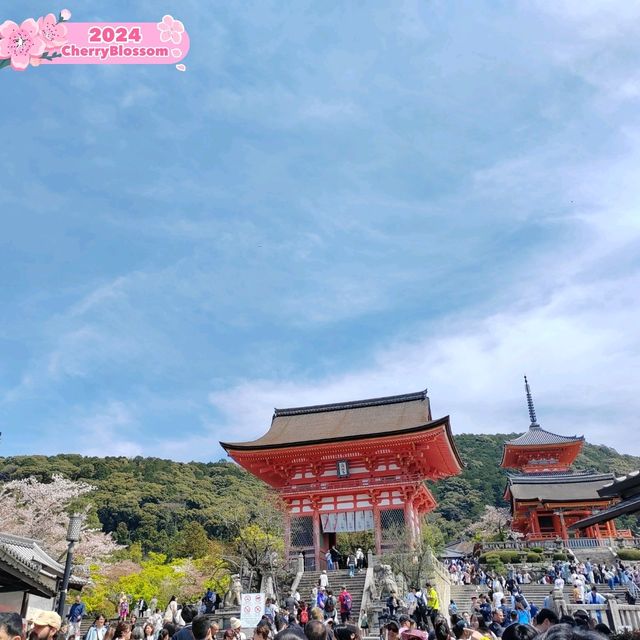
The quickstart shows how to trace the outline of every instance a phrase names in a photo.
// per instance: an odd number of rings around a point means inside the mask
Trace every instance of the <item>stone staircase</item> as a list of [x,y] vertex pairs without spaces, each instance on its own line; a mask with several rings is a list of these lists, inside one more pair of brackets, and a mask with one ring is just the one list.
[[[354,624],[358,623],[364,588],[366,571],[356,572],[353,578],[349,578],[349,570],[336,570],[327,572],[329,579],[329,587],[333,592],[334,596],[337,598],[345,584],[352,598],[352,609],[350,622]],[[311,591],[313,587],[318,585],[320,572],[314,571],[305,571],[298,586],[298,591],[302,600],[310,604],[311,598]],[[339,611],[339,604],[337,608]]]
[[[488,591],[488,585],[451,585],[451,597],[457,604],[460,611],[468,610],[471,604],[471,598],[473,595],[486,594]],[[526,585],[519,585],[524,595],[529,602],[535,603],[538,608],[541,608],[545,597],[552,591],[552,585],[530,584]],[[617,585],[613,592],[609,588],[606,584],[596,585],[599,592],[606,597],[609,594],[613,593],[618,601],[624,601],[625,587]],[[563,592],[564,599],[568,603],[573,602],[572,597],[572,591],[573,587],[565,585]]]
[[579,548],[571,549],[578,561],[585,562],[588,558],[592,564],[604,563],[608,565],[614,563],[617,557],[614,551],[608,547],[599,547],[595,548]]

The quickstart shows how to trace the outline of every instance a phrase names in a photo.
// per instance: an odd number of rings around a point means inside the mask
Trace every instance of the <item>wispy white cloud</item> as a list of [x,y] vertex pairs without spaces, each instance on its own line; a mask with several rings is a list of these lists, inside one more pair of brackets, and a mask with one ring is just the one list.
[[640,272],[628,277],[584,285],[559,286],[550,297],[533,304],[518,303],[481,318],[451,318],[451,327],[444,323],[435,331],[425,332],[418,338],[398,343],[374,354],[365,367],[325,378],[298,382],[250,379],[230,389],[210,393],[210,401],[225,418],[218,431],[220,438],[246,440],[256,437],[267,430],[273,407],[299,406],[401,393],[429,387],[435,415],[452,414],[454,432],[524,432],[527,422],[521,375],[528,373],[532,382],[542,424],[550,430],[565,434],[584,433],[589,441],[622,448],[627,452],[640,453],[633,436],[637,428],[635,416],[640,409],[634,374],[640,354],[640,338],[634,328],[640,325],[640,306],[632,293],[640,287]]
[[112,401],[103,406],[96,407],[90,412],[78,412],[70,417],[69,429],[74,434],[73,447],[75,451],[85,455],[98,456],[110,455],[131,457],[143,454],[146,450],[140,438],[139,425],[135,416],[130,407],[119,401]]
[[[350,399],[430,387],[435,412],[452,414],[454,431],[512,431],[526,426],[520,375],[530,374],[544,426],[622,444],[639,407],[629,387],[637,357],[639,215],[638,9],[627,2],[540,2],[497,7],[480,2],[459,13],[445,3],[399,2],[367,12],[353,4],[280,6],[276,1],[234,9],[184,0],[179,11],[193,37],[188,74],[157,68],[66,69],[67,73],[6,76],[17,96],[1,125],[13,155],[4,164],[0,198],[12,224],[6,236],[8,278],[0,302],[9,315],[0,324],[0,335],[16,352],[0,372],[1,397],[14,422],[32,430],[68,422],[134,454],[151,442],[153,453],[183,458],[216,455],[215,440],[246,439],[266,430],[273,406]],[[157,3],[145,0],[135,7],[141,20],[157,12]],[[40,143],[35,154],[21,136],[26,127]],[[82,10],[96,18],[105,10],[88,2]],[[134,9],[116,3],[108,12]]]

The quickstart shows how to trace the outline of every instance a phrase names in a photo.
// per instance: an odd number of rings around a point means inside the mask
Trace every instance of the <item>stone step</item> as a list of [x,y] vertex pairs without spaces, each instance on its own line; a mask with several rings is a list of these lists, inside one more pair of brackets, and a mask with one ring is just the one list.
[[[481,593],[486,594],[489,590],[486,585],[451,585],[451,599],[455,600],[458,605],[468,603],[470,603],[472,595],[477,595]],[[519,585],[522,592],[529,601],[533,601],[539,606],[552,589],[551,585],[528,584],[530,585]],[[606,596],[608,594],[614,594],[617,600],[623,600],[626,592],[626,588],[622,586],[616,586],[612,592],[607,585],[597,585],[599,592]],[[563,590],[563,595],[566,601],[571,602],[573,593],[573,587],[566,585]]]
[[[328,571],[329,587],[337,598],[344,584],[346,586],[352,598],[352,609],[351,622],[358,623],[366,576],[366,572],[356,573],[353,577],[349,577],[349,570],[340,570]],[[311,591],[318,584],[321,573],[315,571],[304,573],[298,586],[298,590],[302,600],[308,602],[310,597]]]

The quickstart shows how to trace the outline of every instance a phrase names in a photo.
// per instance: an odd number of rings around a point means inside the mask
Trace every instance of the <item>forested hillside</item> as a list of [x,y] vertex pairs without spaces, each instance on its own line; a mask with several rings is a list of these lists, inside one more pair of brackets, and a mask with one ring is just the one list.
[[[71,479],[87,481],[98,488],[88,497],[95,507],[93,513],[96,526],[101,525],[104,531],[113,532],[119,543],[141,542],[144,551],[157,551],[171,554],[176,536],[190,522],[200,523],[212,539],[229,539],[229,516],[237,505],[263,512],[269,495],[266,486],[233,463],[223,461],[208,463],[181,463],[153,458],[93,457],[65,454],[54,456],[24,456],[0,458],[0,479],[11,480],[33,476],[46,481],[53,474],[60,474]],[[502,498],[506,480],[506,472],[498,467],[505,435],[465,435],[456,436],[456,442],[466,467],[461,475],[433,484],[431,488],[440,505],[431,518],[449,539],[457,536],[471,523],[477,520],[486,505],[504,506]],[[640,458],[621,454],[609,448],[586,444],[575,468],[623,473],[640,468]]]

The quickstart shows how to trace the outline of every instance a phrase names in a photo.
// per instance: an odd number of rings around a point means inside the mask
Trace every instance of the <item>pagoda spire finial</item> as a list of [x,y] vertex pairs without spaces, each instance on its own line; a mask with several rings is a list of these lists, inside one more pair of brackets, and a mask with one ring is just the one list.
[[528,409],[531,423],[530,424],[530,428],[540,427],[537,422],[535,410],[532,397],[531,391],[526,375],[524,377]]

